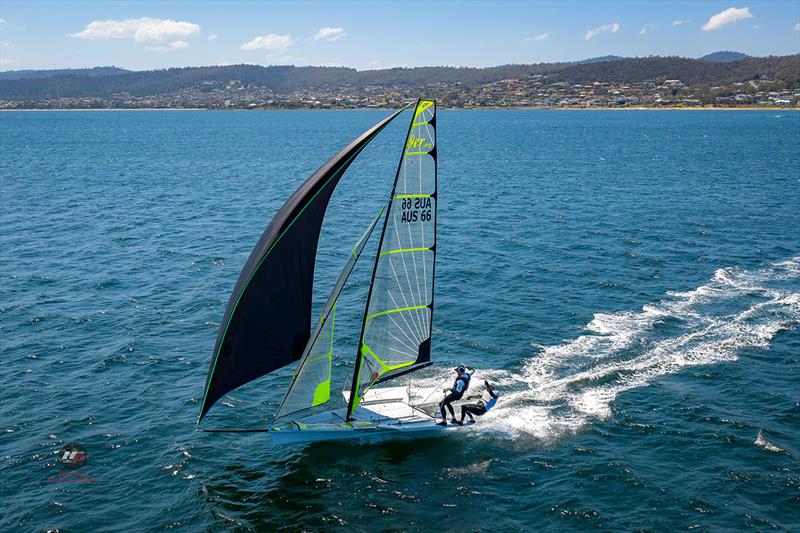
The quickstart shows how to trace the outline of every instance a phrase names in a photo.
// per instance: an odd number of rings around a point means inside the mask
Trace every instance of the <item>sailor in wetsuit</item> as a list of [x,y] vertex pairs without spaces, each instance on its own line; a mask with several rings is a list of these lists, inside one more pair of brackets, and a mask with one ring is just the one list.
[[441,401],[439,405],[441,412],[442,420],[438,425],[447,426],[447,420],[445,407],[449,410],[453,424],[456,422],[454,409],[451,402],[461,399],[463,395],[468,389],[471,376],[474,372],[474,369],[468,368],[462,364],[455,369],[458,375],[452,388],[443,390],[446,394],[445,398]]
[[461,417],[460,421],[453,420],[453,422],[462,425],[467,414],[469,417],[469,423],[474,423],[475,421],[473,415],[480,416],[484,414],[495,405],[498,397],[499,396],[489,382],[485,380],[484,382],[486,389],[481,398],[475,404],[461,405]]

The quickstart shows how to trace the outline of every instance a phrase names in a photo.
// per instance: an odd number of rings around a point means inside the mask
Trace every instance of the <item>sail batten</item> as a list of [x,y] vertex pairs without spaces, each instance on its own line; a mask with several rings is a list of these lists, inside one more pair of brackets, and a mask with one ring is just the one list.
[[435,119],[435,101],[420,100],[415,107],[391,193],[374,267],[358,348],[347,414],[348,420],[369,388],[380,381],[423,367],[430,359],[430,348],[436,244],[437,170]]
[[309,177],[283,205],[264,232],[248,258],[229,300],[215,345],[203,395],[198,423],[219,398],[242,385],[300,359],[311,335],[311,302],[316,251],[322,223],[331,195],[346,169],[376,135],[401,113],[402,109],[377,124],[356,139]]

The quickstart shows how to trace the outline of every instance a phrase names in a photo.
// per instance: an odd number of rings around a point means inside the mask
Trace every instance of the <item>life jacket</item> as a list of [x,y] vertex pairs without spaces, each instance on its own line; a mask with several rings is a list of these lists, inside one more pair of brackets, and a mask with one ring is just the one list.
[[484,406],[487,411],[491,409],[496,403],[499,395],[495,391],[495,394],[491,394],[487,389],[483,394],[481,400]]
[[470,382],[470,376],[465,373],[464,375],[456,378],[453,389],[457,392],[457,386],[459,381],[463,381],[463,388],[460,393],[463,395],[468,390]]

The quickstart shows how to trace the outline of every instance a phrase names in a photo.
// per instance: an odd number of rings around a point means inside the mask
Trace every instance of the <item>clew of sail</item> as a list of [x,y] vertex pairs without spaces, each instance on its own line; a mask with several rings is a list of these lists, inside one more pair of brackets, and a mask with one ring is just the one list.
[[348,419],[359,404],[367,390],[375,383],[429,364],[435,264],[437,191],[436,106],[434,101],[420,99],[415,109],[398,169],[386,215],[364,318],[348,408]]
[[275,418],[279,419],[294,413],[315,407],[327,403],[330,399],[335,313],[338,298],[364,249],[385,208],[381,208],[352,250],[320,314],[319,320],[306,346],[285,396]]

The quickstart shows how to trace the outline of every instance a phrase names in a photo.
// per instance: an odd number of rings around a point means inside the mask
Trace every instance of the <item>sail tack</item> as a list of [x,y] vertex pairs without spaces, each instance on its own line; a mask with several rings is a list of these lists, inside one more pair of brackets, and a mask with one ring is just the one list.
[[437,170],[435,101],[419,100],[414,112],[393,188],[377,256],[362,330],[348,411],[348,417],[358,405],[365,392],[376,382],[429,362],[433,299],[436,240]]
[[378,133],[397,117],[401,110],[383,120],[356,139],[314,173],[283,205],[258,241],[241,273],[229,300],[215,345],[205,387],[198,423],[219,398],[238,387],[301,358],[310,336],[312,292],[316,251],[322,222],[329,200],[342,175],[356,157]]

